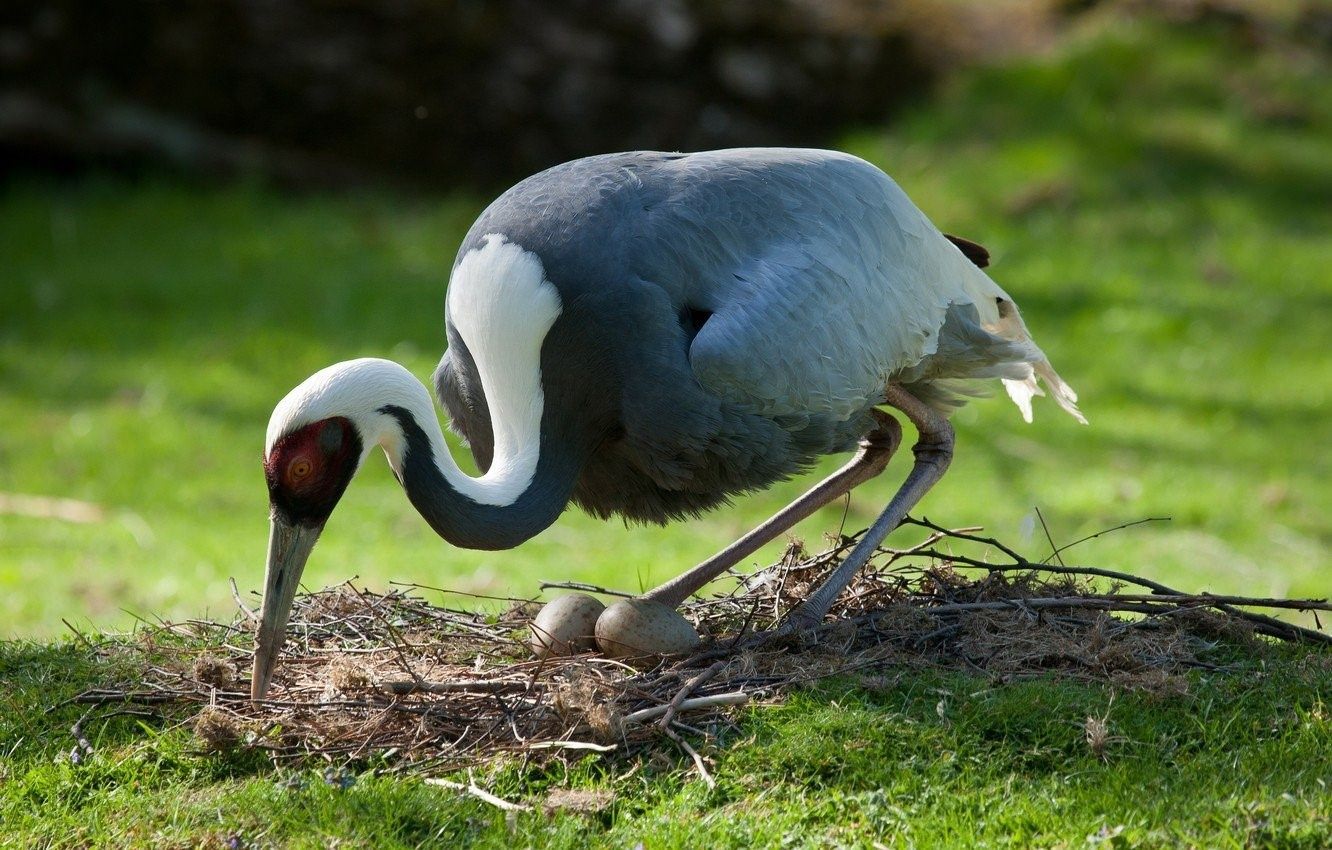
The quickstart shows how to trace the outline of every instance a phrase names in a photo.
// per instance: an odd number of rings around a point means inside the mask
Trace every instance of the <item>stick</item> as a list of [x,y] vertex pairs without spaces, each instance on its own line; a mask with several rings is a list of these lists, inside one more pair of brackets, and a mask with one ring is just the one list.
[[936,524],[925,518],[918,520],[909,516],[903,519],[902,525],[910,524],[915,525],[941,533],[948,537],[970,541],[993,547],[1009,557],[1016,563],[1025,564],[1029,563],[1024,557],[995,538],[983,537],[964,531],[955,531]]
[[1332,611],[1332,604],[1325,599],[1295,599],[1251,597],[1209,594],[1096,594],[1072,598],[1134,602],[1167,602],[1183,606],[1200,606],[1219,607],[1225,605],[1241,605],[1305,611]]
[[[1050,557],[1056,557],[1062,552],[1082,543],[1116,531],[1151,522],[1167,522],[1172,521],[1173,517],[1147,517],[1114,526],[1076,540],[1061,547],[1057,547],[1052,553]],[[1062,566],[1063,561],[1059,559]]]
[[[1168,614],[1200,607],[1214,607],[1224,611],[1230,608],[1228,604],[1203,597],[1182,595],[1175,597],[1144,595],[1123,598],[1110,596],[1042,597],[985,602],[947,603],[920,608],[924,613],[947,614],[986,610],[1009,610],[1063,608],[1128,611],[1133,613]],[[1316,632],[1276,620],[1277,624],[1307,633],[1308,637],[1324,642],[1332,643],[1332,635]],[[881,611],[850,618],[852,622],[864,622],[880,615]],[[1220,599],[1237,601],[1241,604],[1263,604],[1257,600],[1246,600],[1240,597],[1220,597]],[[821,624],[820,629],[835,628],[839,622]],[[1275,607],[1294,607],[1303,610],[1312,609],[1304,604]],[[1318,610],[1328,610],[1326,604],[1319,603]]]
[[[455,590],[411,582],[389,581],[390,586],[433,591],[443,594],[465,596],[477,599],[482,599],[512,603],[526,603],[534,600],[524,598],[489,595],[465,591]],[[473,613],[454,609],[443,609],[457,613]]]
[[753,604],[750,608],[735,638],[730,642],[726,648],[728,654],[735,649],[748,630],[758,609],[762,599],[756,595]]
[[713,664],[689,680],[685,684],[675,695],[667,706],[667,709],[660,722],[660,727],[664,730],[669,729],[670,725],[681,705],[692,692],[711,679],[726,666],[726,661],[718,661]]
[[240,595],[237,584],[234,577],[229,577],[229,582],[233,598],[237,606],[246,618],[252,622],[257,622],[261,619],[256,612],[244,604]]
[[[1094,567],[1060,567],[1049,565],[1038,565],[1027,562],[1008,565],[994,565],[961,556],[949,555],[926,549],[922,554],[996,572],[1008,572],[1022,570],[1040,571],[1058,574],[1096,576],[1124,582],[1154,590],[1159,597],[1166,598],[1172,597],[1181,598],[1189,595],[1161,583],[1122,572]],[[1216,606],[1222,611],[1252,624],[1259,633],[1289,641],[1305,640],[1320,643],[1332,644],[1332,635],[1304,627],[1255,612],[1245,611],[1226,604]],[[1247,604],[1262,604],[1260,601]]]
[[95,689],[83,692],[57,705],[56,707],[70,703],[98,705],[116,703],[158,704],[199,695],[195,690],[175,690],[121,691]]
[[88,638],[87,636],[70,623],[68,619],[61,618],[61,621],[85,648],[92,652],[96,653],[96,648]]
[[539,590],[556,589],[563,589],[595,593],[626,598],[634,598],[637,594],[614,590],[591,584],[573,581],[561,581],[555,582],[543,580],[539,585]]
[[1034,510],[1037,517],[1040,522],[1042,529],[1052,549],[1051,555],[1043,560],[1047,562],[1052,558],[1058,561],[1060,566],[1064,566],[1064,563],[1060,555],[1061,549],[1058,545],[1054,543],[1053,539],[1043,515],[1038,506],[1034,506]]
[[715,788],[717,784],[707,769],[701,756],[693,747],[671,728],[665,727],[664,732],[668,736],[690,756],[698,773],[709,789]]
[[434,777],[428,777],[423,780],[427,784],[465,792],[486,803],[508,812],[524,812],[533,810],[531,806],[524,804],[509,802],[486,791],[472,782],[465,784]]
[[[676,708],[677,712],[728,705],[743,705],[749,701],[749,694],[745,692],[731,692],[722,694],[683,700]],[[669,705],[661,705],[637,711],[625,716],[623,720],[627,723],[644,723],[663,715],[669,710]]]
[[484,680],[434,681],[419,680],[415,681],[401,680],[393,680],[376,684],[376,689],[397,695],[407,695],[419,693],[447,693],[470,692],[492,693],[528,690],[527,681]]
[[[393,652],[393,659],[400,668],[417,683],[423,682],[408,659],[408,653],[404,651],[405,642],[394,626],[376,608],[372,602],[367,607],[368,613],[386,629]],[[363,592],[357,589],[348,581],[346,586],[363,602],[366,598]]]
[[543,749],[555,749],[588,750],[598,752],[608,752],[616,750],[618,745],[605,745],[587,742],[568,740],[559,740],[555,741],[547,741],[534,743],[526,745],[526,749],[536,750]]
[[[995,548],[1012,559],[1013,563],[1005,565],[993,564],[964,556],[923,548],[916,553],[953,563],[958,563],[995,572],[1004,572],[1020,570],[1042,571],[1059,574],[1097,576],[1147,588],[1164,595],[1183,596],[1181,592],[1162,583],[1123,572],[1094,567],[1071,567],[1032,563],[1012,549],[994,538],[979,536],[959,530],[949,530],[926,519],[919,520],[909,517],[902,522],[919,526],[958,539],[966,540]],[[1308,641],[1332,645],[1332,635],[1303,627],[1261,614],[1221,605],[1220,610],[1251,623],[1260,634],[1293,642]],[[1166,517],[1151,517],[1098,532],[1094,537],[1144,522],[1170,520]],[[1065,546],[1063,551],[1083,541],[1079,540]]]
[[[1197,597],[1191,597],[1178,600],[1150,596],[1120,599],[1113,596],[1040,597],[979,602],[946,603],[919,608],[924,612],[934,614],[949,614],[973,611],[1067,608],[1115,611],[1126,611],[1136,613],[1168,613],[1202,607],[1222,607],[1218,604],[1211,604]],[[883,612],[876,612],[852,618],[856,621],[871,619]],[[836,627],[838,622],[824,623],[820,628]]]

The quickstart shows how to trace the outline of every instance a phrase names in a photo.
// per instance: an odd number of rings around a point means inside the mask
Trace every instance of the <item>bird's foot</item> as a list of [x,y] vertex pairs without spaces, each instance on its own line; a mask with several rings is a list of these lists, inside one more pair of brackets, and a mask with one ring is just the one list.
[[822,619],[817,619],[804,615],[797,609],[791,613],[774,628],[765,630],[742,634],[732,639],[719,641],[718,649],[727,654],[739,652],[775,648],[783,644],[801,642],[811,636],[811,632],[822,623]]
[[801,604],[787,614],[774,631],[775,635],[779,637],[789,637],[811,632],[823,623],[823,615],[809,610],[806,604]]

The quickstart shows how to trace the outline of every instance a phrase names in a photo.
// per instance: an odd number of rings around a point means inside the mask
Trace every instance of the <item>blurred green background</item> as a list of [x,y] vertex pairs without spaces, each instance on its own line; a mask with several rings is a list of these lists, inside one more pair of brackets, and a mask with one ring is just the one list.
[[[76,627],[124,628],[136,617],[230,616],[232,576],[244,591],[260,586],[268,510],[260,465],[265,424],[276,401],[311,371],[356,356],[390,356],[425,379],[441,355],[444,287],[461,235],[495,191],[545,161],[622,147],[696,148],[691,142],[828,144],[868,158],[893,176],[941,228],[983,242],[995,256],[990,272],[1019,302],[1036,338],[1080,395],[1090,428],[1038,400],[1034,425],[1025,425],[1003,395],[964,407],[953,469],[917,512],[949,526],[978,525],[1038,559],[1050,550],[1032,512],[1038,507],[1059,544],[1143,517],[1171,516],[1082,544],[1064,556],[1151,576],[1189,590],[1325,596],[1332,588],[1332,12],[1325,3],[847,4],[880,12],[881,30],[868,31],[870,58],[906,44],[919,54],[909,72],[890,73],[879,59],[843,66],[809,60],[806,82],[823,78],[883,89],[883,98],[845,100],[817,92],[786,112],[764,99],[798,95],[800,80],[726,94],[735,75],[783,67],[809,22],[758,25],[720,12],[728,3],[666,4],[693,20],[698,44],[750,44],[751,68],[706,74],[675,92],[658,86],[649,67],[616,77],[625,102],[672,103],[672,126],[624,127],[619,137],[612,99],[577,108],[594,109],[602,130],[563,136],[549,120],[538,143],[503,134],[519,117],[461,136],[458,147],[514,144],[462,167],[439,161],[451,157],[446,127],[436,155],[424,144],[320,148],[316,124],[247,124],[245,112],[182,116],[127,78],[87,86],[89,66],[54,66],[46,89],[35,58],[0,97],[0,146],[8,155],[0,194],[0,637],[52,635]],[[391,579],[496,595],[531,596],[540,580],[583,580],[636,591],[692,565],[785,503],[815,479],[794,480],[704,519],[662,528],[602,523],[571,510],[553,528],[509,553],[455,550],[433,537],[378,458],[364,469],[335,513],[306,572],[305,585],[319,587],[353,577],[382,589]],[[844,518],[847,530],[866,526],[908,468],[905,452],[882,479],[856,491]],[[839,502],[798,529],[812,544],[844,524]],[[77,102],[45,97],[66,73],[80,79]],[[808,127],[809,115],[827,113],[827,126]],[[125,120],[126,97],[143,94]]]

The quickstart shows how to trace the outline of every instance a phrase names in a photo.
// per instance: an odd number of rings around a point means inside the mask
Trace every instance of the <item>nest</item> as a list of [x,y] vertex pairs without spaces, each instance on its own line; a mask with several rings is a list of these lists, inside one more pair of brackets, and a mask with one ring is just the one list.
[[[141,629],[137,640],[104,645],[141,673],[136,681],[80,694],[76,702],[192,707],[194,728],[205,751],[261,750],[277,760],[388,760],[400,769],[457,770],[511,754],[534,760],[610,752],[637,752],[667,737],[689,754],[706,780],[706,766],[687,739],[715,738],[735,724],[740,707],[778,702],[793,688],[834,676],[851,676],[864,688],[883,688],[922,668],[965,670],[999,683],[1032,676],[1058,676],[1159,692],[1186,692],[1191,669],[1222,669],[1240,653],[1261,652],[1262,637],[1331,643],[1329,635],[1244,609],[1251,606],[1329,611],[1325,602],[1188,595],[1146,579],[1102,569],[1031,563],[994,539],[909,519],[926,532],[923,541],[905,550],[882,549],[842,594],[822,627],[793,637],[758,641],[847,555],[856,538],[841,537],[817,555],[793,542],[778,563],[742,578],[728,592],[688,602],[680,609],[705,639],[693,656],[645,660],[635,666],[592,654],[539,661],[527,650],[528,624],[540,606],[530,600],[506,600],[507,607],[487,613],[430,604],[417,585],[376,594],[348,584],[297,597],[270,699],[253,704],[246,691],[255,619],[245,607],[231,624],[196,620]],[[958,552],[975,551],[1007,559],[994,563]],[[551,586],[614,593],[584,585]]]

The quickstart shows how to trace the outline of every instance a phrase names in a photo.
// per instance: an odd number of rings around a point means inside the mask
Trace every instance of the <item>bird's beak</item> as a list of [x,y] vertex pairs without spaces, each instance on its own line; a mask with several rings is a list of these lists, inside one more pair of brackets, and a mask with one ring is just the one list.
[[256,638],[251,689],[251,699],[260,700],[266,696],[277,656],[283,643],[290,610],[305,565],[323,526],[290,525],[275,517],[271,522],[261,619]]

